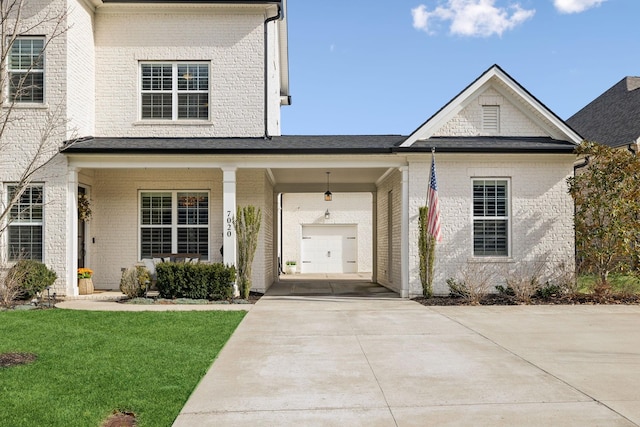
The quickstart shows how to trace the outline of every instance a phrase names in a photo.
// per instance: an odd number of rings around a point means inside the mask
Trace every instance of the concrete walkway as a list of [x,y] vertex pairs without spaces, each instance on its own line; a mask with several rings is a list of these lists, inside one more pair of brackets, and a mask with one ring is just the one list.
[[413,302],[393,297],[365,297],[281,295],[269,292],[246,316],[184,407],[173,426],[462,426],[631,426],[640,424],[640,306],[544,306],[427,308]]

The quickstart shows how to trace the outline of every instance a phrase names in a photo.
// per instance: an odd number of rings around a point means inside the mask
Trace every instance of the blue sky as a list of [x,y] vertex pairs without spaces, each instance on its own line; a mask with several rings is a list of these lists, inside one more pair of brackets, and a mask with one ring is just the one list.
[[596,97],[627,75],[640,76],[640,30],[637,21],[640,16],[640,1],[636,0],[380,0],[326,0],[319,2],[304,0],[288,0],[290,80],[292,105],[282,108],[282,133],[288,135],[319,134],[409,134],[495,62],[562,119],[567,119]]

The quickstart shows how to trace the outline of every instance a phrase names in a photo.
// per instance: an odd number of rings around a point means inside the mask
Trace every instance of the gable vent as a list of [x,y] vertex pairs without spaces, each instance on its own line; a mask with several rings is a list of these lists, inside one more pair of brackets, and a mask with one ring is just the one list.
[[499,132],[500,112],[500,107],[497,105],[482,105],[482,127],[483,133],[490,134],[496,134]]

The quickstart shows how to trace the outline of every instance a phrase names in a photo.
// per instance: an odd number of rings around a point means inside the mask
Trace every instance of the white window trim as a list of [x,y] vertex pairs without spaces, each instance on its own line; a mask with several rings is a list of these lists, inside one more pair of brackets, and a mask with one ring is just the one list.
[[[20,40],[43,40],[43,50],[41,54],[42,58],[42,69],[30,69],[25,71],[20,69],[14,71],[11,67],[11,53],[9,49],[7,57],[5,70],[7,74],[7,83],[3,89],[6,101],[4,107],[10,106],[12,104],[18,108],[48,108],[46,92],[47,87],[46,80],[46,52],[48,44],[48,41],[45,36],[31,35],[27,35],[23,36],[17,36],[14,43]],[[10,98],[11,73],[15,72],[26,72],[27,74],[38,73],[43,74],[42,93],[43,91],[42,101],[11,101]],[[7,38],[11,38],[10,34]]]
[[[161,124],[182,125],[207,125],[211,123],[211,89],[212,85],[211,70],[211,61],[167,60],[156,60],[152,61],[147,60],[138,62],[138,112],[136,124],[150,124],[157,125]],[[163,119],[155,118],[147,119],[142,117],[142,97],[143,93],[142,86],[142,67],[145,65],[158,65],[160,64],[171,65],[172,69],[172,119]],[[204,91],[178,91],[178,74],[177,69],[179,65],[188,65],[207,65],[209,70],[207,91],[208,113],[206,119],[196,119],[192,118],[186,119],[178,119],[178,95],[183,92],[194,93],[204,93]]]
[[[497,176],[478,176],[476,177],[471,177],[470,184],[470,190],[471,198],[470,205],[471,243],[470,247],[471,255],[470,260],[488,262],[501,262],[510,261],[512,257],[512,226],[513,220],[511,203],[512,205],[511,186],[511,177]],[[485,256],[479,255],[475,255],[474,248],[474,220],[478,219],[491,220],[501,220],[506,218],[504,217],[477,217],[474,215],[473,196],[473,187],[475,181],[487,181],[485,180],[506,181],[507,183],[507,202],[506,206],[507,212],[507,255],[489,255]]]
[[[211,229],[211,194],[210,190],[198,190],[190,189],[170,190],[142,189],[138,190],[137,203],[137,213],[138,217],[137,236],[138,246],[137,253],[137,257],[140,257],[142,244],[141,239],[141,230],[143,227],[166,228],[171,228],[172,232],[172,239],[171,244],[172,246],[171,253],[178,253],[178,247],[177,231],[181,228],[208,228],[208,257],[201,260],[206,261],[211,259],[212,238]],[[178,210],[177,193],[206,193],[208,204],[208,223],[205,225],[196,224],[182,225],[178,225]],[[172,219],[170,225],[163,225],[159,224],[155,225],[142,224],[141,206],[142,200],[141,198],[143,193],[171,193],[172,200],[171,207],[171,213]]]
[[[10,246],[9,241],[9,229],[13,226],[41,226],[42,230],[41,240],[42,242],[42,246],[41,250],[42,258],[40,262],[45,262],[46,256],[45,231],[46,199],[45,184],[41,182],[32,182],[25,187],[42,187],[42,218],[40,222],[31,222],[11,221],[10,215],[7,215],[6,220],[6,226],[4,236],[2,243],[4,246],[1,248],[3,252],[0,256],[12,265],[16,262],[15,260],[11,261],[9,251]],[[9,187],[16,186],[19,184],[12,181],[4,184],[4,206],[9,206]]]

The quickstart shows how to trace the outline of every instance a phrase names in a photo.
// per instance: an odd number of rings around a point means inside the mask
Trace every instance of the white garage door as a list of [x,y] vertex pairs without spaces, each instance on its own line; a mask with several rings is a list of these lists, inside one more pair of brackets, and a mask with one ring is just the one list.
[[357,273],[358,269],[357,262],[357,225],[303,225],[302,232],[301,254],[302,260],[301,273]]

